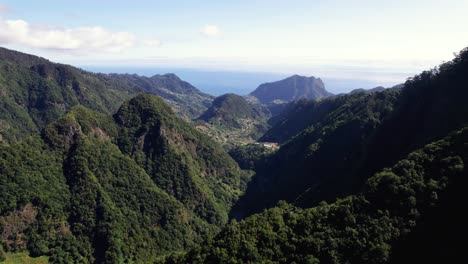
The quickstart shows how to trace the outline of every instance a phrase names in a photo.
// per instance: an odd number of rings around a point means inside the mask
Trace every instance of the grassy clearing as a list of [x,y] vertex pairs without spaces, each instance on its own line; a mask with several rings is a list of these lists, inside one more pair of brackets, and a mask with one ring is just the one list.
[[35,257],[30,257],[28,252],[25,252],[21,253],[5,253],[6,260],[1,263],[10,264],[45,264],[49,263],[48,258],[47,256]]

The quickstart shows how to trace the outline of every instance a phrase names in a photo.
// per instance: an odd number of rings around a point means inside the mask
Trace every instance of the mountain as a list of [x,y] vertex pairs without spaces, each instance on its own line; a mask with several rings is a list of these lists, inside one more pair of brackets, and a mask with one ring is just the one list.
[[147,262],[171,252],[185,249],[216,233],[226,221],[230,207],[241,192],[240,169],[222,147],[175,115],[171,108],[161,99],[155,96],[142,94],[124,102],[114,116],[94,111],[82,105],[73,106],[66,114],[47,125],[41,134],[10,145],[0,146],[0,218],[2,250],[13,252],[28,250],[32,256],[49,255],[51,262],[58,263],[80,262],[91,263]]
[[210,108],[198,118],[207,122],[213,121],[214,122],[218,121],[228,127],[241,127],[242,119],[261,119],[268,115],[267,110],[262,108],[260,105],[255,105],[251,104],[245,99],[241,96],[234,94],[226,94],[215,98]]
[[247,101],[244,97],[233,94],[225,94],[214,99],[212,105],[198,118],[197,127],[210,135],[222,143],[250,141],[257,138],[268,129],[267,121],[270,116],[269,110],[261,104]]
[[[315,103],[310,103],[310,107],[303,107],[301,111],[294,114],[312,120],[305,129],[296,134],[298,130],[293,126],[291,136],[295,135],[266,161],[264,168],[259,168],[248,188],[246,194],[232,212],[236,216],[252,213],[274,205],[278,200],[286,200],[302,206],[312,206],[323,200],[332,201],[337,197],[343,197],[360,189],[367,178],[376,172],[395,163],[410,152],[445,136],[450,132],[460,128],[467,122],[468,108],[463,99],[467,94],[468,77],[466,73],[468,68],[466,61],[468,51],[464,50],[454,61],[441,65],[438,69],[424,72],[407,81],[403,89],[387,89],[381,92],[353,94],[335,99],[338,105],[323,112]],[[288,122],[278,123],[279,128],[271,128],[276,136]],[[293,119],[290,124],[295,124]]]
[[463,252],[463,240],[468,234],[465,217],[461,212],[466,200],[465,189],[468,173],[466,166],[468,159],[468,107],[465,101],[468,83],[468,49],[464,49],[454,60],[409,79],[402,88],[388,89],[380,92],[351,94],[328,101],[337,105],[326,109],[319,104],[303,102],[296,109],[299,116],[314,115],[307,127],[285,141],[279,150],[255,162],[256,173],[249,184],[246,193],[230,213],[234,219],[213,239],[208,240],[184,254],[172,254],[165,259],[166,263],[222,263],[237,260],[254,263],[410,263],[422,261],[429,263],[452,262],[466,262],[468,258]]
[[369,89],[365,89],[359,88],[361,89],[355,89],[348,93],[357,93],[362,92],[369,93],[376,92],[380,92],[386,89],[384,88],[386,87],[379,86],[374,88]]
[[326,91],[324,84],[320,78],[300,76],[298,74],[276,82],[274,82],[261,84],[257,89],[250,94],[251,95],[259,99],[261,103],[269,103],[275,101],[282,101],[289,102],[303,98],[312,99],[318,99],[332,95],[332,94]]
[[169,103],[176,113],[188,120],[190,120],[197,117],[207,109],[212,104],[213,96],[203,93],[189,83],[182,80],[174,74],[155,75],[151,77],[140,76],[135,74],[109,74],[103,76],[124,84],[130,87],[136,87],[143,90],[146,93],[158,95]]
[[298,134],[308,127],[321,121],[338,108],[354,98],[358,98],[362,96],[360,95],[351,94],[349,95],[334,96],[320,100],[312,100],[302,99],[287,104],[279,114],[272,117],[269,121],[270,124],[275,124],[258,140],[262,142],[271,142],[284,143]]
[[[397,90],[403,88],[403,85],[398,85],[390,88],[378,87],[366,90],[362,89],[357,89],[345,94],[340,94],[328,97],[321,100],[313,100],[303,99],[286,104],[278,114],[272,116],[272,117],[268,122],[273,126],[260,137],[258,141],[265,142],[272,142],[283,143],[295,136],[308,127],[321,122],[330,114],[342,106],[351,103],[352,101],[362,97],[362,94],[382,92],[386,90]],[[380,97],[382,95],[377,95],[371,98]]]
[[[250,183],[246,193],[241,199],[232,212],[233,216],[237,217],[250,214],[275,205],[279,200],[298,201],[306,194],[314,194],[314,199],[310,198],[306,199],[307,203],[313,204],[322,200],[332,200],[348,193],[355,183],[354,174],[359,168],[369,166],[366,162],[368,147],[374,139],[374,135],[384,120],[392,115],[394,107],[400,96],[400,90],[390,90],[385,92],[365,94],[354,94],[330,100],[325,100],[329,103],[321,104],[312,103],[307,107],[299,108],[300,112],[292,116],[308,118],[313,122],[304,128],[300,128],[306,123],[297,123],[295,119],[277,124],[277,128],[273,127],[267,135],[277,135],[273,139],[285,139],[286,141],[279,150],[266,159],[263,166],[257,168],[256,174]],[[287,133],[281,133],[283,128],[288,124],[293,126],[284,130]]]
[[[228,263],[233,260],[241,260],[247,263],[414,263],[424,259],[427,263],[454,262],[466,262],[468,258],[463,252],[463,239],[468,233],[466,226],[467,217],[459,212],[465,197],[462,190],[467,182],[468,171],[465,165],[468,160],[468,150],[465,145],[468,140],[468,129],[466,127],[439,141],[436,141],[410,154],[392,166],[375,174],[367,180],[361,192],[336,201],[330,204],[323,202],[314,207],[305,209],[283,202],[272,208],[251,216],[240,222],[233,221],[216,237],[196,247],[184,255],[171,255],[166,259],[166,263]],[[426,240],[423,240],[419,228],[423,228]],[[420,216],[432,216],[431,222]]]
[[180,80],[174,75],[157,75],[150,78],[133,75],[99,74],[92,73],[70,66],[51,62],[42,58],[6,49],[0,47],[0,140],[4,142],[14,142],[32,134],[37,133],[49,123],[62,115],[73,106],[80,104],[99,112],[112,113],[116,111],[123,101],[143,92],[161,95],[182,116],[188,119],[198,116],[207,108],[213,97],[202,93],[187,83]]
[[[349,93],[320,99],[302,99],[280,104],[275,100],[263,103],[258,99],[227,94],[215,99],[211,105],[194,88],[171,74],[148,77],[133,75],[93,74],[70,66],[52,63],[42,58],[0,49],[0,129],[3,139],[0,150],[0,261],[29,255],[53,263],[416,263],[464,263],[468,260],[463,251],[468,230],[465,218],[468,151],[468,48],[461,51],[454,60],[410,78],[403,85],[382,91]],[[249,141],[235,141],[255,130],[245,130],[247,124],[267,124],[271,127],[261,139],[269,143],[254,142],[252,134]],[[233,147],[223,146],[201,131],[207,127],[229,142],[241,143]],[[202,118],[190,124],[185,113],[199,113]],[[192,98],[194,105],[183,101]]]
[[140,95],[123,104],[114,117],[120,128],[120,135],[117,140],[123,152],[133,158],[140,166],[144,168],[154,181],[160,187],[210,223],[220,225],[226,222],[232,202],[236,200],[241,191],[240,186],[240,172],[238,166],[224,150],[221,146],[215,143],[207,136],[175,116],[170,107],[157,97],[146,95]]

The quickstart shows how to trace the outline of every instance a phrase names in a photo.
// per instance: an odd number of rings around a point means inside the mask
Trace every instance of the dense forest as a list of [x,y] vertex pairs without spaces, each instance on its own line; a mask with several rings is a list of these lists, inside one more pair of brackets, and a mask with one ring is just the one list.
[[221,147],[177,117],[161,99],[151,95],[139,95],[124,104],[114,116],[98,113],[83,106],[75,106],[66,114],[46,127],[41,135],[1,148],[0,153],[1,191],[2,195],[1,206],[2,240],[6,251],[28,250],[32,255],[51,255],[51,261],[60,263],[81,262],[104,262],[143,261],[153,259],[162,254],[183,249],[218,231],[227,220],[227,212],[241,191],[240,171],[237,165]]
[[204,94],[172,74],[145,77],[136,75],[91,73],[71,66],[53,63],[45,59],[0,48],[0,261],[14,254],[45,257],[49,263],[416,263],[465,263],[468,259],[463,253],[463,240],[467,235],[464,192],[468,175],[465,165],[468,160],[468,49],[461,51],[454,60],[410,78],[401,86],[332,96],[324,90],[320,79],[288,79],[284,82],[293,88],[302,82],[323,92],[315,99],[299,99],[273,108],[269,98],[266,104],[230,93],[217,98]]
[[191,119],[200,115],[211,103],[212,97],[199,91],[194,87],[171,74],[148,77],[125,74],[97,74],[89,72],[67,65],[53,63],[45,59],[6,49],[0,47],[0,141],[13,142],[38,133],[48,124],[63,115],[72,107],[79,104],[99,112],[113,114],[124,101],[139,93],[148,93],[157,95],[163,98],[185,119]]
[[201,116],[197,118],[197,126],[228,148],[250,143],[254,141],[269,129],[268,120],[271,116],[269,107],[235,94],[226,94],[218,97],[213,100],[212,104]]

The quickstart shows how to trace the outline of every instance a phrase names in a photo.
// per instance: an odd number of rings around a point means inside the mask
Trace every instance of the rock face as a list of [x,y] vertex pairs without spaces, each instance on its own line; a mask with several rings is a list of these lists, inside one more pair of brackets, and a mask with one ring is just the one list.
[[325,90],[325,86],[321,79],[319,78],[295,75],[288,78],[275,82],[261,84],[256,90],[251,93],[251,95],[259,99],[260,102],[265,103],[269,103],[275,101],[287,101],[285,102],[294,101],[302,98],[311,99],[317,99],[333,95]]

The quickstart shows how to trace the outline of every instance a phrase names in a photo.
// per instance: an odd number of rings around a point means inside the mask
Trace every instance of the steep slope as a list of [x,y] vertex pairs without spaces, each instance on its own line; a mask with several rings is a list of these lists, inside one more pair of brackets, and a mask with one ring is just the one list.
[[180,115],[190,119],[200,115],[208,106],[213,97],[202,93],[192,86],[173,75],[154,76],[150,78],[131,75],[112,75],[91,73],[71,66],[54,63],[42,58],[6,49],[0,47],[0,141],[6,143],[13,142],[35,133],[44,128],[46,124],[58,118],[73,106],[79,104],[103,113],[112,113],[116,111],[123,101],[139,93],[145,92],[160,95],[175,108]]
[[266,109],[262,109],[260,105],[255,105],[251,104],[241,96],[233,94],[226,94],[216,98],[209,109],[198,118],[207,122],[218,122],[223,125],[227,127],[233,127],[240,128],[242,125],[242,119],[251,119],[255,120],[260,119],[264,119],[268,114]]
[[187,124],[175,116],[170,108],[159,98],[147,95],[139,95],[125,103],[115,115],[115,119],[120,128],[118,143],[123,152],[133,157],[138,164],[145,168],[147,172],[158,185],[200,216],[209,222],[219,225],[227,222],[227,212],[240,193],[240,172],[237,165],[222,148],[208,137]]
[[[468,159],[468,129],[465,128],[444,139],[430,144],[421,149],[410,154],[391,168],[384,170],[369,178],[362,192],[330,204],[323,203],[313,208],[302,209],[283,203],[260,214],[252,216],[238,223],[234,222],[229,225],[215,238],[183,255],[174,255],[166,260],[167,263],[227,263],[234,261],[241,263],[388,263],[395,259],[399,246],[417,229],[421,221],[421,216],[432,214],[433,210],[448,205],[445,201],[460,186],[466,186],[468,173],[466,166]],[[450,238],[449,242],[456,247],[447,253],[436,247],[433,252],[424,252],[420,255],[416,252],[411,252],[402,259],[407,264],[409,255],[418,262],[425,258],[430,263],[439,263],[438,260],[461,263],[466,262],[468,258],[463,254],[461,239],[457,239],[458,235],[464,236],[468,233],[466,228],[462,228],[456,236]],[[460,208],[449,207],[445,207],[455,219],[461,216]],[[436,251],[441,254],[438,259],[427,259],[425,255],[434,256]],[[428,233],[446,228],[438,225]],[[442,242],[430,237],[431,242]],[[438,218],[447,219],[444,215]]]
[[340,107],[344,106],[345,104],[363,96],[360,92],[359,94],[346,95],[327,98],[320,100],[310,100],[302,99],[288,104],[283,111],[269,120],[270,123],[275,124],[258,140],[264,142],[273,142],[284,143],[301,132],[308,127],[316,123],[322,122],[327,118],[329,114],[333,112]]
[[[331,200],[338,196],[346,194],[352,186],[353,178],[351,174],[362,166],[366,166],[367,148],[383,121],[390,116],[400,95],[397,89],[380,93],[352,95],[324,104],[311,102],[312,109],[300,108],[301,112],[294,116],[305,117],[309,112],[312,123],[283,145],[280,149],[270,156],[257,168],[256,173],[249,185],[245,194],[233,210],[232,215],[237,218],[250,214],[275,205],[280,200],[297,201],[306,191],[317,195],[317,199],[307,199],[308,203],[312,201]],[[300,126],[294,126],[289,130],[285,130],[284,139],[288,138],[288,132],[295,133]],[[272,131],[281,131],[282,124],[278,123],[279,129],[272,129]],[[286,124],[297,124],[294,119]],[[298,124],[303,125],[303,120],[299,120]]]
[[150,95],[138,95],[123,105],[114,117],[90,110],[80,105],[72,107],[68,113],[45,128],[41,138],[35,137],[7,146],[0,146],[0,213],[1,247],[8,252],[29,250],[31,256],[48,255],[53,263],[95,263],[150,262],[165,254],[186,249],[215,234],[226,221],[229,208],[241,192],[240,173],[238,166],[221,147],[176,116],[168,105],[160,98]]
[[[81,132],[74,135],[75,141],[64,159],[62,152],[58,152],[36,139],[16,144],[11,147],[2,147],[1,171],[2,203],[0,222],[2,226],[2,243],[7,251],[21,251],[27,249],[33,255],[49,255],[54,263],[69,263],[74,261],[86,263],[97,263],[147,260],[170,251],[180,249],[192,243],[200,230],[207,230],[202,221],[190,215],[182,205],[158,188],[147,174],[129,158],[120,153],[117,147],[99,138],[84,136]],[[75,127],[79,132],[82,128]]]
[[182,80],[174,74],[155,75],[151,77],[147,77],[143,76],[126,74],[110,74],[105,76],[120,83],[124,83],[128,86],[133,87],[131,86],[137,87],[147,93],[157,95],[166,100],[176,112],[186,119],[190,120],[195,118],[202,114],[211,104],[213,96],[203,93],[189,83]]
[[[108,113],[115,111],[124,99],[128,98],[131,94],[139,91],[133,90],[101,80],[94,75],[69,66],[51,63],[33,56],[2,49],[2,53],[10,56],[2,57],[0,61],[0,137],[7,142],[12,142],[37,132],[54,119],[58,118],[74,105],[81,104],[98,111]],[[44,63],[29,66],[36,62]],[[11,56],[15,60],[8,60]]]
[[[464,50],[451,62],[445,63],[437,69],[423,73],[406,82],[404,89],[392,89],[374,93],[350,95],[340,107],[326,114],[324,118],[313,123],[289,141],[267,160],[264,168],[259,168],[246,193],[232,214],[237,217],[254,212],[273,205],[279,200],[287,200],[306,207],[316,204],[322,200],[332,201],[337,197],[341,197],[355,192],[360,189],[367,178],[384,167],[392,165],[411,151],[445,136],[448,132],[459,128],[468,122],[468,106],[464,100],[468,92],[465,88],[468,84],[468,50]],[[308,110],[303,111],[297,115],[305,116]]]
[[313,77],[308,77],[295,75],[285,79],[275,82],[262,84],[254,91],[249,95],[251,95],[257,98],[263,103],[269,103],[275,101],[285,101],[287,102],[297,100],[302,98],[311,99],[318,99],[332,95],[331,93],[327,92],[321,79]]
[[210,108],[201,115],[198,119],[198,128],[211,135],[212,137],[225,144],[237,141],[247,141],[255,139],[266,131],[268,127],[267,120],[270,116],[269,110],[261,104],[249,102],[243,97],[235,94],[226,94],[215,98]]
[[[303,99],[286,104],[284,108],[281,112],[273,116],[269,121],[272,126],[258,141],[284,143],[299,133],[306,128],[316,123],[320,123],[331,113],[341,106],[354,100],[353,98],[361,97],[363,93],[373,93],[385,91],[386,88],[381,87],[377,87],[369,90],[359,89],[354,90],[347,94],[341,94],[325,98],[321,100],[313,100]],[[387,89],[402,89],[401,84]]]

